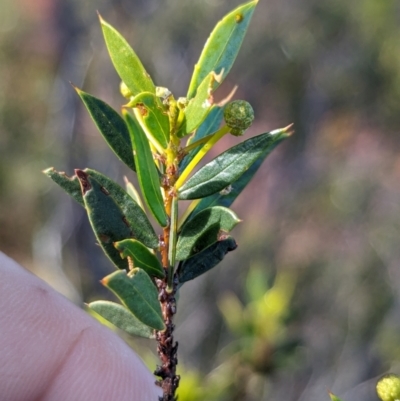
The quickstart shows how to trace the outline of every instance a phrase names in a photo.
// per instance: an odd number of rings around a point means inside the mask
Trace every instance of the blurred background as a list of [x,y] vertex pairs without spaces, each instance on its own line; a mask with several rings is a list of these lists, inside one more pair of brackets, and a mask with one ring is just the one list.
[[[328,400],[328,389],[347,401],[375,401],[375,379],[389,370],[400,374],[400,137],[400,2],[396,0],[283,0],[276,2],[260,0],[236,63],[215,98],[221,99],[236,85],[240,85],[235,97],[248,100],[254,107],[257,120],[246,135],[254,135],[294,123],[296,133],[274,151],[233,207],[244,222],[232,232],[239,245],[217,268],[181,289],[176,335],[180,343],[180,369],[184,373],[179,400],[312,401]],[[119,109],[125,101],[119,94],[119,81],[106,52],[96,11],[119,30],[135,49],[157,86],[167,86],[177,97],[185,95],[193,68],[204,43],[217,21],[241,2],[224,0],[161,1],[155,0],[0,0],[0,249],[77,303],[111,297],[98,281],[114,269],[97,246],[83,210],[40,172],[50,166],[73,175],[73,168],[93,167],[123,184],[123,176],[130,174],[106,146],[69,83],[71,82]],[[155,364],[153,343],[127,339],[151,365]],[[239,140],[232,137],[219,143],[219,153]]]

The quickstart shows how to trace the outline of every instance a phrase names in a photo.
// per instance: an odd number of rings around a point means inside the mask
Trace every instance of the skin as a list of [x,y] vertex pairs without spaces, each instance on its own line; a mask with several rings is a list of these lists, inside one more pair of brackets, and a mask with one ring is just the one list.
[[159,388],[154,385],[155,378],[147,369],[136,354],[114,333],[101,325],[38,278],[25,270],[14,261],[0,252],[0,395],[1,400],[19,401],[156,401],[161,393]]

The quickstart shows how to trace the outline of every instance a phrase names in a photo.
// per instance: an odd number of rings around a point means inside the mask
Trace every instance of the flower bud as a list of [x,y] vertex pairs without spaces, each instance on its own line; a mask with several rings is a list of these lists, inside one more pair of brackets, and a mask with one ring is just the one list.
[[241,136],[252,123],[254,119],[254,112],[252,106],[247,102],[243,100],[236,100],[227,104],[224,110],[224,118],[227,125],[231,130],[231,134],[237,136]]
[[187,98],[185,97],[179,97],[177,101],[178,108],[182,110],[184,110],[185,109],[189,102]]
[[376,386],[376,390],[379,397],[382,401],[400,401],[400,377],[393,374],[389,374],[382,377],[378,382]]
[[168,88],[164,87],[158,87],[157,85],[156,90],[156,96],[161,98],[163,102],[163,104],[168,104],[168,99],[172,94],[172,93]]

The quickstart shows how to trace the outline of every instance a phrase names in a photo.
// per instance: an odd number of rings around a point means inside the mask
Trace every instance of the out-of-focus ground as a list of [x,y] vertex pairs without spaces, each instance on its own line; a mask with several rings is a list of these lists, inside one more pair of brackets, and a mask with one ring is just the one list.
[[[235,292],[243,304],[247,302],[243,284],[249,270],[255,266],[264,272],[271,285],[278,274],[286,273],[296,282],[284,322],[284,335],[298,343],[284,363],[261,372],[244,374],[246,383],[242,389],[240,373],[221,400],[290,400],[313,401],[328,400],[328,388],[347,401],[376,401],[373,388],[377,377],[390,369],[397,372],[400,358],[400,47],[400,2],[395,0],[283,0],[278,2],[260,1],[235,65],[216,97],[221,99],[236,84],[240,86],[235,97],[248,100],[255,109],[256,121],[247,134],[253,135],[294,123],[296,134],[273,152],[247,190],[232,207],[244,221],[233,233],[240,246],[214,271],[182,288],[177,334],[182,364],[199,375],[223,369],[234,353],[230,347],[236,337],[227,328],[217,304],[229,292]],[[94,2],[71,0],[0,0],[0,248],[76,302],[110,296],[97,281],[113,269],[96,244],[83,210],[40,172],[51,165],[72,175],[74,168],[92,167],[123,183],[122,176],[128,173],[104,143],[69,83],[73,83],[117,108],[125,102],[118,92],[119,81],[108,57],[95,10],[127,37],[158,86],[166,86],[178,97],[184,95],[195,63],[214,23],[240,2],[224,0],[161,1],[153,0],[105,0]],[[232,137],[219,145],[219,152],[238,141]]]

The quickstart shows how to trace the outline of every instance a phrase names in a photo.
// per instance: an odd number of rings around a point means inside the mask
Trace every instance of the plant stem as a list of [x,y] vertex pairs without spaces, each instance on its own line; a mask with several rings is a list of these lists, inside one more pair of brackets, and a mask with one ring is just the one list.
[[[156,332],[157,350],[162,365],[159,365],[153,373],[161,379],[156,382],[163,390],[163,396],[159,397],[159,401],[176,401],[175,393],[178,386],[180,377],[176,373],[178,343],[174,342],[173,335],[174,330],[173,317],[176,312],[176,301],[175,296],[178,282],[177,278],[174,274],[174,266],[169,263],[168,251],[169,247],[169,231],[164,246],[162,249],[162,260],[168,261],[164,266],[166,274],[164,280],[156,279],[156,283],[158,290],[158,296],[161,307],[163,318],[166,328],[165,330]],[[164,230],[164,234],[170,229],[166,228]]]
[[201,145],[208,141],[214,134],[214,133],[211,134],[206,136],[198,140],[193,143],[188,144],[185,148],[182,149],[182,151],[186,154],[188,153],[200,145]]
[[175,297],[178,281],[174,273],[177,221],[177,199],[173,189],[178,175],[177,158],[177,146],[171,142],[166,152],[165,169],[165,178],[163,187],[164,193],[164,206],[170,222],[168,226],[164,228],[163,233],[164,244],[161,248],[161,255],[162,263],[165,273],[165,278],[161,280],[157,279],[156,281],[163,318],[166,328],[165,330],[156,332],[157,350],[161,363],[153,373],[161,378],[157,383],[163,390],[163,396],[159,397],[159,401],[176,401],[175,393],[178,386],[180,377],[176,373],[178,343],[174,342],[173,335],[174,330],[173,317],[176,312],[176,301]]
[[160,377],[160,380],[156,382],[163,390],[163,396],[159,397],[159,401],[176,401],[175,393],[179,384],[180,376],[176,374],[177,356],[178,343],[173,340],[173,332],[175,327],[172,322],[174,314],[176,313],[176,301],[175,296],[177,285],[177,280],[176,277],[173,281],[172,292],[167,291],[167,285],[166,280],[157,280],[156,282],[159,292],[159,298],[161,305],[164,321],[167,328],[163,331],[158,331],[156,334],[156,339],[158,343],[157,349],[162,365],[156,367],[154,374]]

